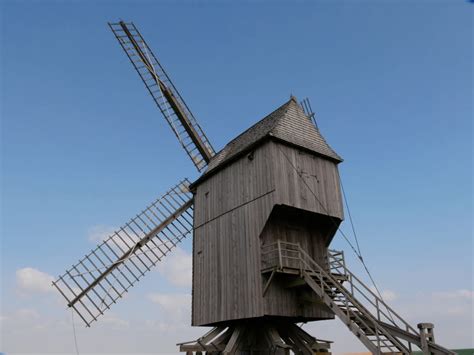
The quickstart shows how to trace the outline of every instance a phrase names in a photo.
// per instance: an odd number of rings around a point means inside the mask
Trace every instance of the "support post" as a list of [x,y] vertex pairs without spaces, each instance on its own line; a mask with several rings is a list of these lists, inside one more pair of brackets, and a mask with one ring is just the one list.
[[420,323],[417,325],[420,332],[421,348],[423,352],[423,354],[428,355],[432,354],[429,350],[428,342],[433,342],[434,344],[434,334],[433,327],[434,329],[434,324],[430,323]]
[[207,334],[213,334],[218,333],[217,337],[211,336],[204,336],[199,339],[207,339],[201,342],[199,340],[195,341],[178,344],[180,347],[180,351],[189,355],[189,352],[196,354],[205,352],[210,355],[246,355],[250,354],[271,355],[290,355],[290,351],[295,354],[306,355],[330,355],[330,341],[317,339],[307,333],[291,321],[284,319],[276,319],[256,318],[251,320],[243,320],[230,322],[221,326],[227,329],[224,333],[219,333],[216,328]]
[[282,252],[281,246],[281,242],[278,238],[277,244],[278,250],[279,266],[280,271],[283,267]]

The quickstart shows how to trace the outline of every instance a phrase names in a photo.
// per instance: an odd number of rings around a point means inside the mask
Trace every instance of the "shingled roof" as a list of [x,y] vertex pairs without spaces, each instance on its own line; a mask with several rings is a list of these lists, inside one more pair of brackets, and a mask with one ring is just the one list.
[[338,162],[343,160],[327,143],[319,131],[310,120],[296,100],[296,98],[292,96],[289,101],[284,104],[268,115],[227,144],[224,148],[213,157],[209,163],[205,175],[224,164],[261,140],[266,137],[272,137],[309,150]]

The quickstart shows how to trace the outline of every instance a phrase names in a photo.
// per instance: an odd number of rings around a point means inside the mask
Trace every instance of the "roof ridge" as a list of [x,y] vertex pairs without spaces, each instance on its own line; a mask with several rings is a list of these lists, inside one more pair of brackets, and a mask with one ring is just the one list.
[[[268,114],[240,134],[234,138],[228,143],[224,147],[222,150],[227,146],[231,145],[233,142],[237,140],[242,136],[253,129],[264,121],[268,119],[273,115],[280,110],[285,106],[290,104],[292,101],[296,102],[294,96],[291,96],[290,99]],[[276,123],[267,131],[270,132],[275,128],[276,124]]]
[[318,130],[313,124],[297,101],[296,97],[291,96],[290,99],[240,134],[224,146],[211,160],[206,171],[203,176],[229,161],[259,142],[270,137],[272,137],[298,146],[339,162],[343,160],[327,143]]

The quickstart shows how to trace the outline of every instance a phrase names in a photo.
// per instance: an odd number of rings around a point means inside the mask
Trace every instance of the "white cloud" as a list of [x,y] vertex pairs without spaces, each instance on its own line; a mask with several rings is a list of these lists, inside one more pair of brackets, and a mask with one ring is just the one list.
[[474,291],[466,289],[457,289],[459,290],[443,291],[439,291],[431,293],[431,300],[427,301],[431,304],[438,304],[443,305],[432,312],[449,317],[462,317],[471,314],[471,316],[474,316]]
[[13,311],[1,317],[2,322],[5,329],[17,328],[40,328],[44,321],[39,313],[35,309],[31,308],[21,308]]
[[87,235],[88,239],[88,240],[95,243],[99,243],[101,242],[114,233],[117,228],[109,226],[99,225],[89,228]]
[[382,293],[382,299],[383,297],[384,301],[389,302],[396,300],[398,297],[398,296],[394,291],[388,290],[384,290],[380,293]]
[[54,291],[52,286],[52,282],[54,279],[54,277],[48,274],[36,269],[29,267],[23,268],[16,271],[16,278],[17,286],[19,290],[22,294],[39,293],[49,293]]
[[191,294],[174,294],[152,293],[147,296],[150,301],[158,305],[160,309],[160,312],[155,320],[149,320],[146,326],[157,329],[157,331],[166,332],[170,334],[174,334],[190,328],[191,316]]
[[116,315],[110,312],[101,317],[100,322],[101,325],[110,328],[128,328],[129,326],[129,322],[120,318]]
[[457,289],[459,290],[455,290],[446,292],[434,292],[432,296],[436,299],[447,300],[445,299],[454,300],[474,300],[474,291],[465,289]]
[[170,282],[175,286],[186,287],[191,287],[192,281],[192,255],[181,248],[178,247],[160,263],[158,265],[158,270],[162,276],[163,276]]
[[16,311],[15,316],[20,319],[27,320],[32,320],[39,319],[40,317],[39,313],[35,310],[33,309],[20,309]]
[[[385,290],[383,290],[380,292],[382,297],[385,302],[391,302],[397,299],[398,297],[398,296],[394,291],[387,289]],[[372,292],[374,292],[377,296],[378,294],[376,288],[373,286],[370,287],[370,288]]]
[[184,312],[189,312],[191,307],[191,295],[187,294],[169,294],[157,293],[153,293],[148,295],[148,299],[154,303],[158,304],[164,311],[173,314],[180,314]]

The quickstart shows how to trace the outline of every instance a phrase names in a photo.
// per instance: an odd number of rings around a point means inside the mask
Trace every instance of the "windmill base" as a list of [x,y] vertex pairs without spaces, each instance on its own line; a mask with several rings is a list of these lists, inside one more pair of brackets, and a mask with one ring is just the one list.
[[243,321],[236,321],[225,325],[217,326],[200,338],[194,341],[178,344],[181,352],[186,352],[187,355],[195,354],[200,355],[204,352],[211,355],[232,355],[236,354],[241,355],[245,354],[260,355],[287,355],[291,352],[295,354],[308,355],[322,354],[326,355],[330,355],[329,351],[331,342],[314,338],[295,324],[287,321],[273,320],[247,320]]

